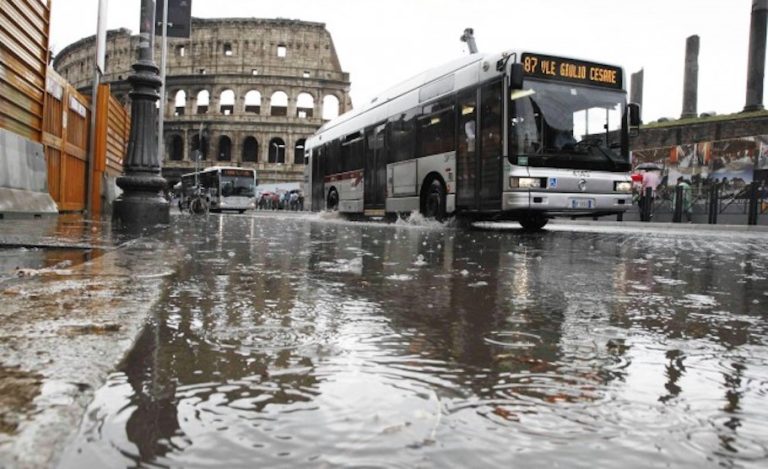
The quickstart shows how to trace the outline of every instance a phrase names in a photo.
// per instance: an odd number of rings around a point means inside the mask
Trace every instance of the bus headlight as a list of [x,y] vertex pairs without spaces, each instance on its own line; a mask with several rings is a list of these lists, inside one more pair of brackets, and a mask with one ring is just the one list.
[[511,188],[531,189],[532,188],[543,188],[543,179],[539,178],[521,177],[515,177],[513,176],[509,178],[509,183]]
[[631,192],[632,190],[632,183],[628,181],[617,181],[615,182],[614,183],[614,191],[618,192],[627,193]]

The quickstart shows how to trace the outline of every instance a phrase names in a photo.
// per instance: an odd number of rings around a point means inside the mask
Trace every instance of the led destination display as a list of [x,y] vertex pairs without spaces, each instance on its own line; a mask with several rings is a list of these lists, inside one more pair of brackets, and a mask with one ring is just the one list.
[[595,86],[619,89],[623,89],[623,76],[621,68],[613,66],[558,57],[528,53],[522,53],[522,60],[523,68],[526,76],[551,80],[559,80]]
[[236,177],[240,176],[251,177],[253,176],[253,170],[244,169],[240,170],[236,169],[222,169],[220,173],[224,176],[232,176]]

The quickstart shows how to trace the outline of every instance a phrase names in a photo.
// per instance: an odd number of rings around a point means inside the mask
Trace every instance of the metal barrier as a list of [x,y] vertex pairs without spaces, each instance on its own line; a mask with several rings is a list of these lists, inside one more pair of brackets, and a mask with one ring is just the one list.
[[638,201],[640,221],[646,222],[655,221],[664,221],[678,223],[683,222],[683,216],[690,214],[693,221],[703,222],[702,217],[706,216],[706,224],[729,223],[755,225],[768,222],[768,183],[756,181],[748,184],[732,192],[725,193],[725,188],[720,184],[709,184],[699,187],[692,187],[690,207],[687,214],[683,202],[682,187],[658,188],[654,197],[649,187]]

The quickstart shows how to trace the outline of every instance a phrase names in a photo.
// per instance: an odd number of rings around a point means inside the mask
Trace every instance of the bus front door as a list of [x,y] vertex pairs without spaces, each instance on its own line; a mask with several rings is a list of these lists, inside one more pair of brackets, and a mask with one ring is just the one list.
[[366,145],[366,153],[364,175],[364,208],[366,211],[371,210],[379,211],[385,208],[386,175],[385,124],[380,124],[365,130]]
[[458,140],[456,160],[457,172],[456,203],[457,209],[467,211],[478,210],[478,178],[479,162],[477,154],[477,95],[476,90],[459,96],[457,104],[459,113],[458,126]]
[[501,208],[503,161],[502,114],[502,85],[500,81],[486,85],[481,88],[480,123],[480,130],[478,134],[479,150],[479,210],[489,212],[499,211]]
[[459,126],[457,153],[457,208],[462,211],[475,212],[481,211],[490,212],[501,210],[502,168],[502,103],[501,82],[495,82],[482,87],[479,93],[475,90],[458,96]]

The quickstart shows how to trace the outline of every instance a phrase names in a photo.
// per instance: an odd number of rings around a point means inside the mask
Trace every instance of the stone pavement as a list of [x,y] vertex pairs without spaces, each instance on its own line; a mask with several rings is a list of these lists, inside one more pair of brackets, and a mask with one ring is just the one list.
[[75,433],[85,410],[93,396],[132,345],[161,291],[164,278],[174,271],[174,261],[179,258],[178,247],[168,241],[169,229],[133,239],[111,232],[110,223],[85,221],[76,216],[61,216],[40,219],[0,220],[0,393],[0,467],[49,467],[54,465],[63,448]]

